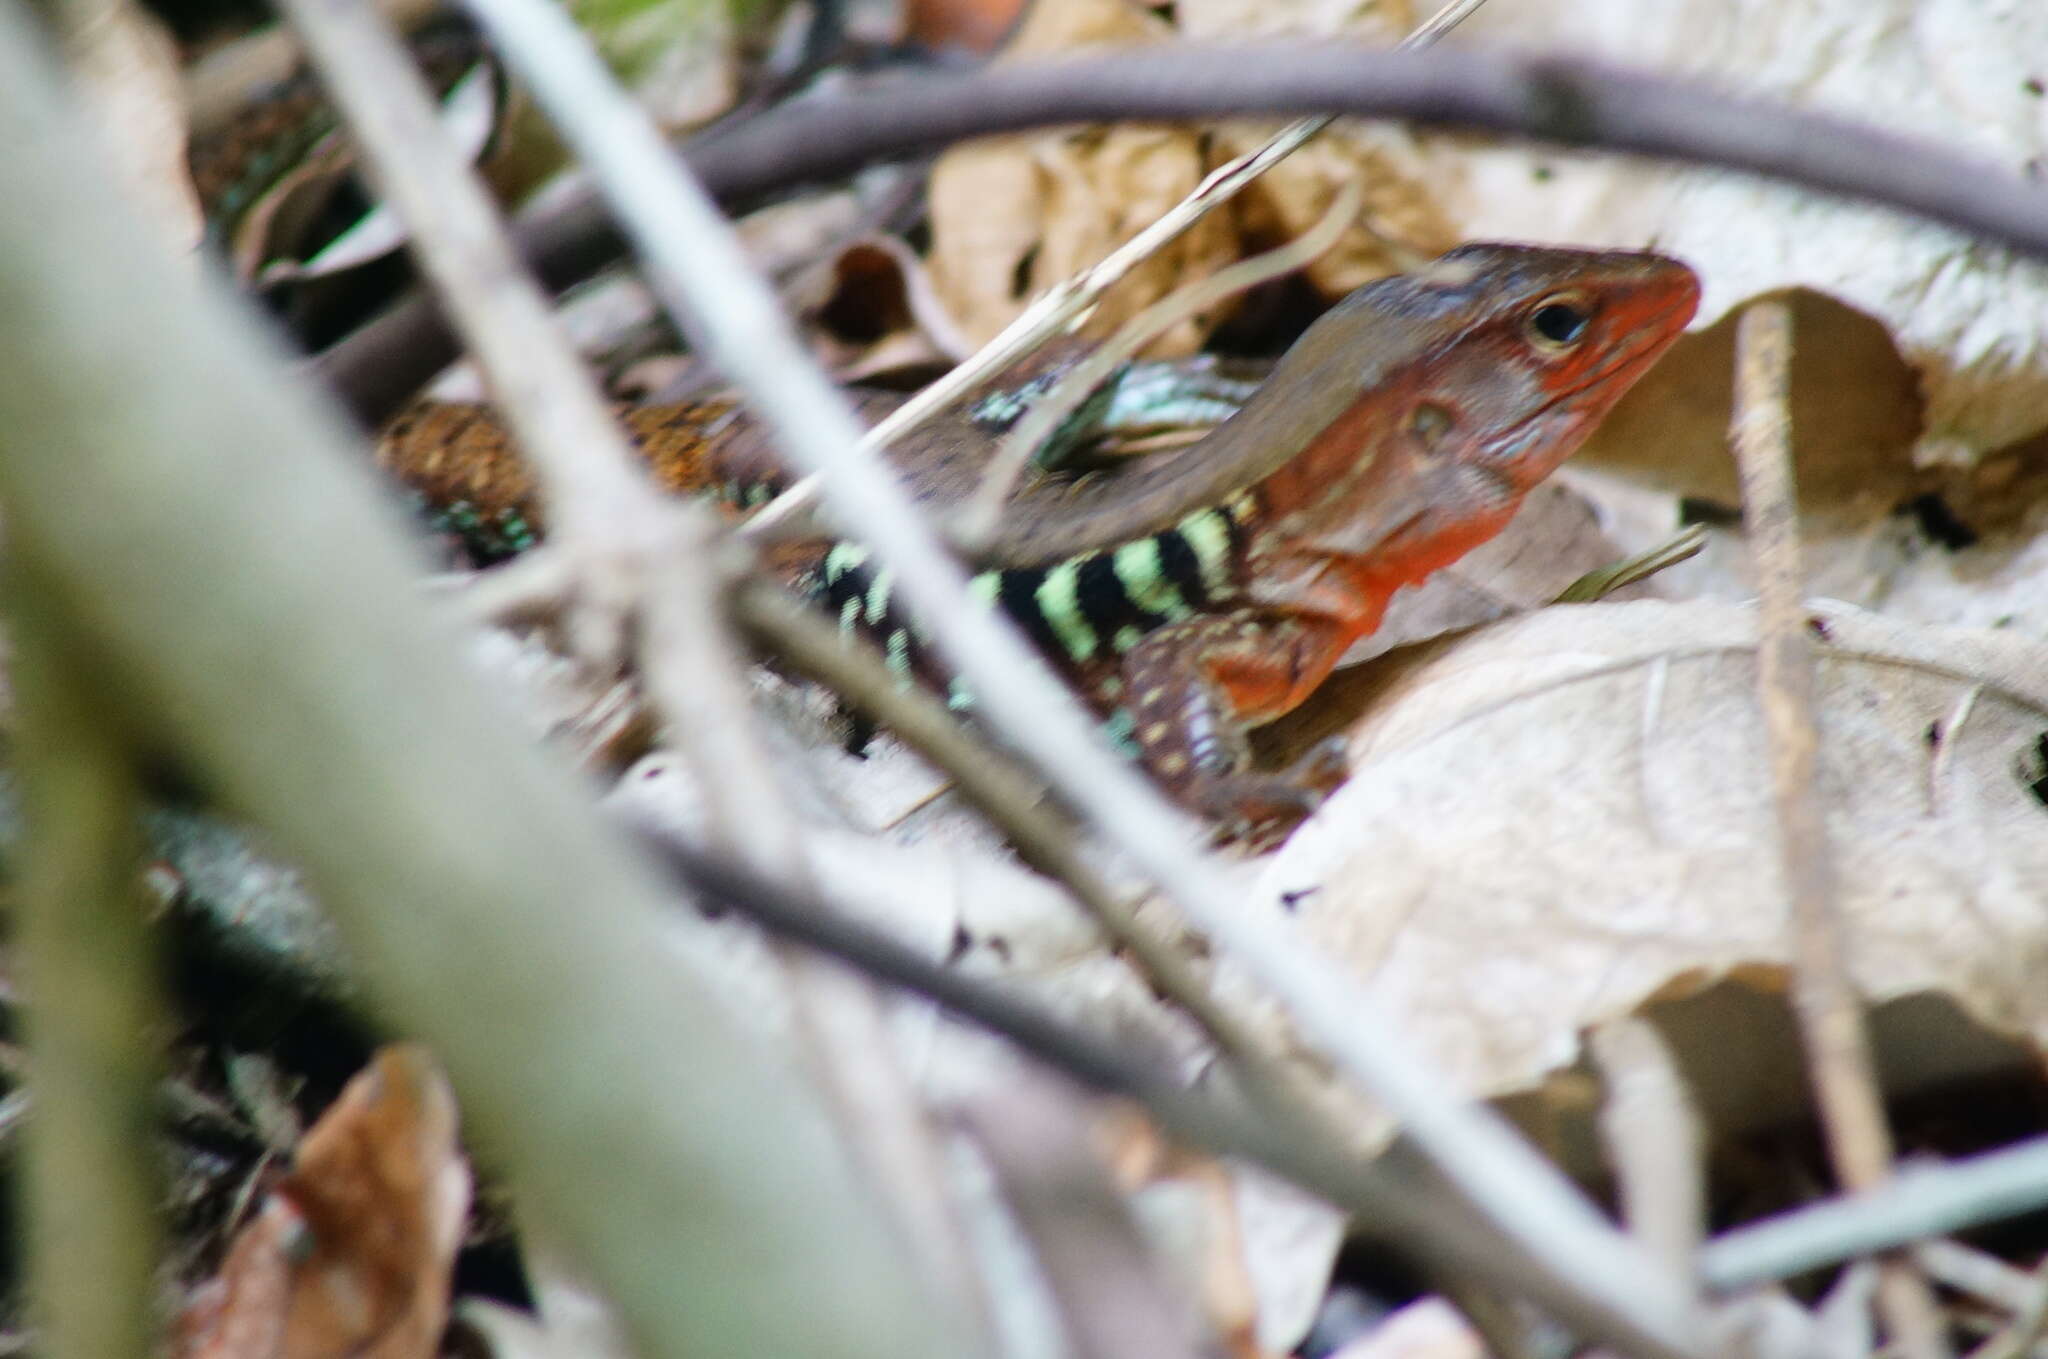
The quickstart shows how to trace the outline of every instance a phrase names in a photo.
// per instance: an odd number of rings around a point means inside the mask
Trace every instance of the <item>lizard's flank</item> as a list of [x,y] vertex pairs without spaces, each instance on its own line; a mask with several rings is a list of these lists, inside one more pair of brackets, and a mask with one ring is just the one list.
[[[1376,628],[1390,596],[1490,539],[1684,329],[1698,305],[1699,281],[1686,265],[1659,255],[1488,244],[1458,248],[1420,270],[1363,286],[1318,320],[1238,413],[1189,448],[1114,474],[1041,478],[1016,492],[973,586],[1015,620],[1101,714],[1128,735],[1145,767],[1176,797],[1238,831],[1272,829],[1300,818],[1336,778],[1326,757],[1278,774],[1252,769],[1246,732],[1299,706],[1355,640]],[[402,420],[385,438],[381,458],[442,511],[531,523],[530,492],[486,411],[446,408]],[[731,419],[680,454],[677,413],[638,409],[624,416],[666,487],[715,491],[738,506],[759,502],[779,479],[770,448],[748,423]],[[806,583],[846,628],[872,634],[899,671],[947,686],[917,629],[857,544],[822,545],[807,558]],[[942,508],[967,497],[993,443],[985,391],[915,433],[891,458],[925,500]]]

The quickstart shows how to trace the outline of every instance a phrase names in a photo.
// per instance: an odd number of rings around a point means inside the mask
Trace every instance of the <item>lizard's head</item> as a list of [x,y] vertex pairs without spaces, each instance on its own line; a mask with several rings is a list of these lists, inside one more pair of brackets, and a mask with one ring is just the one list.
[[1621,396],[1674,341],[1694,315],[1701,291],[1696,274],[1680,261],[1647,252],[1599,252],[1476,243],[1453,250],[1418,271],[1385,282],[1379,304],[1410,312],[1421,326],[1437,331],[1431,353],[1416,371],[1427,376],[1407,386],[1412,408],[1402,422],[1424,455],[1428,444],[1504,483],[1514,494],[1528,491],[1570,454]]

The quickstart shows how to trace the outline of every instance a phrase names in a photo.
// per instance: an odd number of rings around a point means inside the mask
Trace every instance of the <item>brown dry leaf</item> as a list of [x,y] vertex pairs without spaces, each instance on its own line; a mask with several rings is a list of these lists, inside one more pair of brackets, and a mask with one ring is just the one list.
[[[410,236],[407,226],[387,204],[380,202],[334,238],[323,241],[303,260],[296,256],[305,236],[304,217],[322,214],[338,190],[356,174],[356,148],[347,136],[339,132],[332,134],[264,196],[237,224],[233,254],[238,277],[264,288],[342,273],[382,258],[401,248]],[[488,62],[480,62],[442,97],[437,122],[465,160],[478,161],[495,136],[502,116],[498,78]],[[280,231],[279,222],[292,224]]]
[[[1242,233],[1254,243],[1292,240],[1312,228],[1327,213],[1340,187],[1350,182],[1363,186],[1364,202],[1357,225],[1347,230],[1336,246],[1304,267],[1303,274],[1325,297],[1336,298],[1375,278],[1410,269],[1455,246],[1464,237],[1443,206],[1442,170],[1433,165],[1406,130],[1394,125],[1345,122],[1334,125],[1245,190],[1234,205]],[[1240,121],[1218,127],[1212,157],[1219,160],[1257,150],[1283,125],[1274,122]]]
[[[1787,933],[1755,694],[1753,613],[1729,605],[1636,603],[1547,610],[1383,663],[1381,702],[1353,732],[1354,777],[1262,871],[1251,908],[1295,911],[1306,930],[1400,1016],[1404,1032],[1462,1088],[1483,1096],[1521,1088],[1572,1059],[1581,1030],[1672,987],[1786,963]],[[1872,1002],[1923,992],[1947,995],[1984,1025],[2048,1044],[2048,1012],[2035,981],[2048,954],[2048,807],[2028,784],[2048,717],[2048,646],[2004,632],[1909,626],[1843,607],[1817,606],[1821,769],[1852,974]]]
[[[1808,592],[1873,608],[1933,560],[1903,560],[1898,510],[1920,496],[1977,477],[1973,472],[1916,468],[1913,451],[1922,429],[1922,403],[1915,374],[1878,320],[1812,290],[1791,291],[1795,346],[1791,372],[1792,450],[1800,503]],[[1673,531],[1681,496],[1734,510],[1740,500],[1726,435],[1732,400],[1733,337],[1739,310],[1681,339],[1622,400],[1584,447],[1564,476],[1599,508],[1601,520],[1622,553],[1642,551]],[[1743,600],[1756,592],[1748,552],[1733,532],[1717,534],[1703,555],[1665,578],[1666,590],[1683,595]]]
[[[1124,125],[1111,128],[1072,128],[978,141],[945,153],[933,169],[929,197],[933,239],[931,270],[939,295],[970,338],[979,344],[1001,329],[1034,294],[1092,265],[1185,196],[1205,173],[1198,134],[1191,129]],[[1163,41],[1170,30],[1143,9],[1124,0],[1039,0],[1005,51],[1004,59]],[[1229,224],[1210,218],[1135,270],[1105,301],[1092,325],[1110,329],[1182,283],[1205,276],[1238,256]],[[1161,339],[1154,353],[1187,353],[1207,331],[1186,323]]]
[[181,1323],[180,1353],[202,1359],[431,1359],[446,1319],[452,1266],[469,1200],[470,1178],[456,1141],[457,1108],[445,1078],[424,1047],[402,1043],[382,1048],[301,1141],[291,1170],[231,1247],[218,1277],[199,1292]]
[[285,260],[279,250],[291,251],[298,244],[307,223],[321,216],[337,191],[353,174],[354,152],[344,136],[338,132],[327,135],[272,184],[235,220],[227,245],[236,280],[245,285],[254,284],[270,262]]
[[[1443,208],[1445,166],[1428,154],[1405,129],[1390,124],[1341,121],[1268,172],[1239,196],[1234,207],[1242,232],[1253,241],[1281,242],[1301,235],[1323,218],[1340,186],[1352,182],[1364,188],[1363,225],[1351,228],[1334,248],[1306,267],[1305,274],[1325,296],[1337,297],[1377,277],[1412,266],[1457,244],[1461,236]],[[1391,47],[1416,26],[1416,6],[1406,0],[1373,0],[1332,4],[1319,0],[1193,0],[1175,5],[1176,28],[1187,39],[1223,43],[1334,36],[1354,42]],[[1217,125],[1210,158],[1214,163],[1258,149],[1285,124],[1275,120],[1233,120]]]
[[[1914,373],[1879,321],[1818,292],[1799,290],[1791,293],[1795,349],[1792,367],[1792,447],[1804,529],[1823,535],[1885,514],[1927,484],[1913,463],[1913,447],[1922,427],[1922,406]],[[1601,469],[1669,493],[1738,505],[1739,491],[1726,437],[1732,403],[1733,339],[1739,312],[1730,312],[1710,326],[1684,335],[1622,400],[1577,455],[1574,465]]]
[[[2017,626],[2048,637],[2048,435],[1992,453],[1972,466],[1915,466],[1924,409],[1914,371],[1880,322],[1815,291],[1793,291],[1792,437],[1808,593],[1931,623]],[[1738,496],[1726,443],[1735,312],[1686,337],[1620,403],[1562,478],[1592,501],[1618,553],[1641,551],[1671,533],[1681,495],[1734,509]],[[1706,553],[1662,577],[1662,593],[1742,600],[1756,591],[1748,553],[1737,533],[1714,533]]]
[[898,237],[876,234],[851,240],[792,279],[785,295],[806,296],[802,310],[813,329],[812,342],[834,356],[828,361],[835,379],[843,383],[866,381],[880,374],[909,369],[942,369],[966,357],[973,349],[945,305],[923,260]]
[[[1033,294],[1086,268],[1177,202],[1212,168],[1265,142],[1281,123],[1239,119],[1207,133],[1131,126],[990,139],[947,153],[934,172],[931,192],[934,272],[971,336],[985,338],[1010,320]],[[1363,219],[1305,273],[1329,297],[1455,245],[1459,233],[1443,207],[1445,178],[1457,172],[1399,128],[1343,123],[1327,132],[1244,191],[1228,211],[1212,214],[1114,291],[1090,326],[1107,331],[1174,286],[1202,278],[1233,258],[1297,237],[1323,218],[1342,184],[1364,186]],[[1390,46],[1413,27],[1416,7],[1407,0],[1352,2],[1209,0],[1175,6],[1171,26],[1123,0],[1039,0],[1004,57],[1137,45],[1177,37],[1225,42],[1317,34]],[[1187,353],[1222,316],[1219,312],[1181,325],[1149,352]]]
[[[1698,266],[1705,284],[1701,318],[1710,323],[1746,299],[1792,287],[1810,288],[1874,318],[1889,332],[1919,378],[1927,409],[1914,454],[1921,464],[1965,462],[2048,428],[2048,348],[2039,319],[2048,303],[2048,268],[1914,219],[1727,173],[1509,147],[1478,154],[1462,141],[1446,155],[1458,219],[1469,235],[1630,245],[1652,242]],[[1955,147],[2014,173],[2028,174],[2047,152],[2048,7],[1976,0],[1838,0],[1787,7],[1764,0],[1525,0],[1482,8],[1452,39],[1522,43],[1683,75],[1804,107],[1840,113]]]

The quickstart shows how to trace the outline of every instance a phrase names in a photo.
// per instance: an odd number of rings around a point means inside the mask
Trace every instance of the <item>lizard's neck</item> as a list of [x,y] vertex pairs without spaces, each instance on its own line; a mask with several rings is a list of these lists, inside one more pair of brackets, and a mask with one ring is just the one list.
[[1005,510],[1006,532],[983,559],[993,566],[1020,566],[1080,556],[1101,546],[1101,524],[1118,523],[1121,537],[1133,542],[1164,531],[1201,509],[1222,504],[1279,473],[1326,428],[1367,397],[1349,398],[1360,389],[1361,369],[1375,370],[1364,391],[1397,376],[1351,345],[1322,344],[1312,332],[1296,348],[1235,415],[1180,452],[1149,457],[1112,475],[1063,482],[1051,480],[1021,487]]

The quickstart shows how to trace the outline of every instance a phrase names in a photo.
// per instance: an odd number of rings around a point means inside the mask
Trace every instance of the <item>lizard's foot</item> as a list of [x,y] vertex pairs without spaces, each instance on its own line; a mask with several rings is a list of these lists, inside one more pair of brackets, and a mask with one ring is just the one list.
[[1240,772],[1213,776],[1186,790],[1189,800],[1214,822],[1217,843],[1239,842],[1256,852],[1272,848],[1321,805],[1349,773],[1343,740],[1333,737],[1314,746],[1288,768],[1276,773]]

